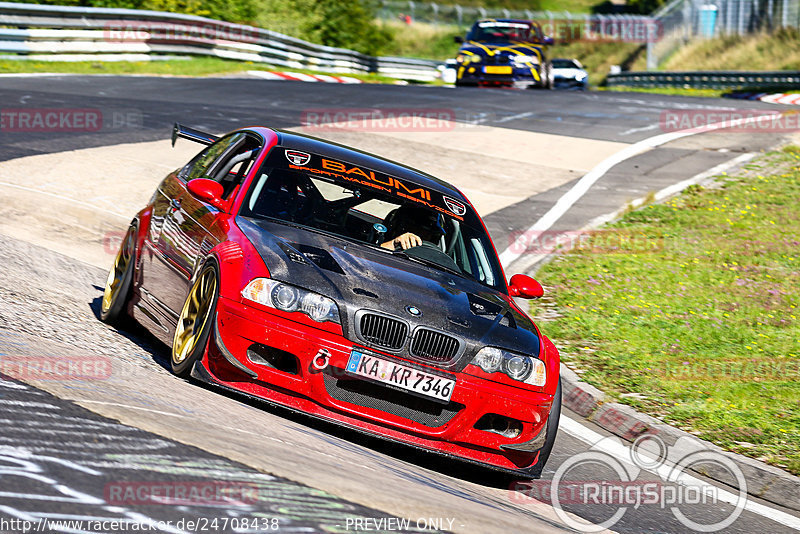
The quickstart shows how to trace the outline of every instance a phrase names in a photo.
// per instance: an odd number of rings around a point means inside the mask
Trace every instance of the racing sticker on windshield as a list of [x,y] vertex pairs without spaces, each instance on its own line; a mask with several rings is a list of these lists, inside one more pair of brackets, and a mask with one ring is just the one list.
[[398,178],[352,164],[327,158],[316,154],[312,155],[294,150],[285,149],[285,154],[289,162],[288,168],[330,178],[364,186],[419,204],[426,206],[439,212],[462,220],[467,211],[465,203],[450,198],[446,198],[438,191],[429,189],[412,181]]
[[311,155],[307,153],[299,151],[286,149],[285,152],[286,157],[291,163],[295,165],[304,166],[310,161]]
[[463,216],[466,212],[466,206],[462,203],[456,200],[446,196],[443,196],[444,203],[450,211],[454,214],[459,216]]

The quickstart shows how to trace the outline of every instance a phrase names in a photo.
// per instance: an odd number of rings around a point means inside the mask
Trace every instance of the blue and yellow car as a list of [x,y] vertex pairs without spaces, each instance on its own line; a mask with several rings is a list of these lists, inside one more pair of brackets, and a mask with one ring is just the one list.
[[476,21],[464,39],[457,37],[456,41],[462,44],[456,58],[456,86],[508,86],[552,88],[553,83],[552,70],[547,54],[547,46],[553,43],[552,39],[544,35],[539,24],[535,21],[511,19],[488,19]]

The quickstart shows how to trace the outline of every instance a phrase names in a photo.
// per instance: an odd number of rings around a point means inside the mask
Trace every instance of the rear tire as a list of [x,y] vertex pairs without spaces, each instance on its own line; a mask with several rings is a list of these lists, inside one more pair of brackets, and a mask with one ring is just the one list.
[[187,377],[195,363],[201,359],[205,352],[208,345],[210,333],[216,318],[216,308],[219,295],[219,273],[216,263],[212,261],[203,266],[191,287],[189,291],[178,320],[173,341],[170,363],[173,373],[182,377]]
[[121,325],[127,316],[127,305],[130,299],[136,260],[136,248],[137,226],[133,223],[129,228],[123,239],[108,276],[101,302],[100,319],[107,324]]

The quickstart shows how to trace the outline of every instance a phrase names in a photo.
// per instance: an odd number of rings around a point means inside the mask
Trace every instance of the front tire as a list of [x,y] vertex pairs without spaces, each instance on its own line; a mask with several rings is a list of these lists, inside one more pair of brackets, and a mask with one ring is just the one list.
[[548,90],[552,90],[554,86],[554,77],[552,65],[549,61],[546,65],[546,76],[543,84],[543,88]]
[[531,478],[539,478],[552,451],[557,436],[561,410],[561,402],[562,398],[561,387],[561,381],[559,377],[559,382],[555,394],[547,422],[547,431],[545,443],[540,452],[536,463],[529,470]]
[[173,341],[171,357],[171,367],[174,374],[184,377],[188,376],[195,362],[201,359],[208,345],[209,337],[216,315],[216,308],[219,295],[219,272],[215,262],[209,262],[201,270],[190,289],[178,320]]
[[120,324],[126,316],[126,309],[131,293],[133,276],[135,267],[137,226],[133,223],[129,228],[121,244],[107,279],[101,303],[100,319],[109,324]]

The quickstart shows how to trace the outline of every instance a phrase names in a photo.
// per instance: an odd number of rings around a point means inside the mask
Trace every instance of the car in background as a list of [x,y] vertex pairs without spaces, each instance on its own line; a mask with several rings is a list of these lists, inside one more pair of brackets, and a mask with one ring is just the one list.
[[173,142],[180,137],[205,145],[195,158],[165,177],[145,206],[133,218],[110,271],[102,300],[101,320],[114,323],[131,316],[171,348],[171,371],[244,396],[272,403],[363,432],[519,476],[535,478],[540,475],[557,435],[561,401],[559,353],[514,298],[540,298],[542,285],[526,275],[516,274],[507,282],[491,239],[478,213],[460,191],[444,181],[388,160],[312,137],[264,127],[241,128],[220,136],[175,124]]
[[547,52],[548,45],[553,44],[552,38],[545,36],[539,24],[535,21],[512,19],[489,19],[476,21],[464,39],[456,36],[456,42],[462,43],[456,58],[456,86],[512,86],[519,87],[552,88],[553,84],[552,72]]
[[555,87],[573,88],[584,89],[588,88],[588,73],[577,59],[554,58],[551,62],[554,83]]

